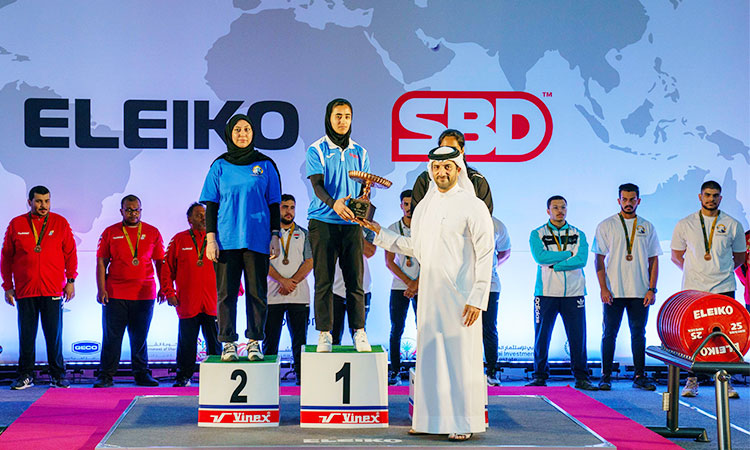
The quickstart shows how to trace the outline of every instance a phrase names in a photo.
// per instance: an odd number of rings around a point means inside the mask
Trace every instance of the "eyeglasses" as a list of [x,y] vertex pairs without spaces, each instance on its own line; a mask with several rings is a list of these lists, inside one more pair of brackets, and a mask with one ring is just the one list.
[[124,212],[128,214],[132,214],[141,212],[142,209],[140,208],[136,209],[128,208],[123,210],[125,211]]

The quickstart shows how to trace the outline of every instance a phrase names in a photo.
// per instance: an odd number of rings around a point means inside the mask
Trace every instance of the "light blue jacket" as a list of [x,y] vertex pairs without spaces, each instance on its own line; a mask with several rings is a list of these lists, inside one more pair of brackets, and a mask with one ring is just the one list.
[[[566,223],[562,228],[558,229],[548,221],[546,224],[533,230],[530,236],[530,244],[532,255],[538,266],[534,295],[539,296],[566,297],[576,297],[586,295],[585,279],[583,269],[586,264],[589,250],[585,235],[582,231]],[[558,249],[554,236],[555,235],[562,249]]]

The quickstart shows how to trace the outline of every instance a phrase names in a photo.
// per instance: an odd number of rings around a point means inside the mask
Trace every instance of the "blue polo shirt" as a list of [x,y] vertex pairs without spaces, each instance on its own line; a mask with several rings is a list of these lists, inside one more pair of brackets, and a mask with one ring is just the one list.
[[200,197],[200,202],[211,201],[219,204],[217,227],[217,241],[220,249],[248,249],[259,253],[268,254],[271,235],[269,204],[280,203],[281,199],[279,176],[272,162],[267,160],[244,166],[234,165],[220,158],[211,167],[206,177]]
[[[362,184],[348,177],[348,171],[357,171],[370,172],[370,164],[368,155],[365,149],[350,139],[348,148],[343,150],[331,142],[326,135],[308,147],[306,158],[306,176],[320,174],[324,175],[324,188],[334,200],[351,195],[351,198],[357,198],[361,192]],[[323,222],[335,224],[353,224],[340,218],[335,211],[314,195],[308,209],[308,220],[315,219]]]

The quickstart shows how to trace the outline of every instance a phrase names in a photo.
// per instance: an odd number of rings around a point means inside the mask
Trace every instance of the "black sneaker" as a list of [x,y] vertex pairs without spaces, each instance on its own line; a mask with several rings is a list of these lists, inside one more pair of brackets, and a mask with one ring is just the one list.
[[525,386],[530,387],[540,387],[547,386],[546,381],[546,380],[539,378],[535,378],[534,380],[526,384]]
[[105,375],[100,375],[97,379],[93,385],[94,388],[106,388],[113,387],[114,385],[112,377]]
[[155,387],[159,386],[159,382],[153,378],[149,372],[145,372],[143,373],[139,373],[134,375],[135,384],[139,386],[151,387]]
[[29,376],[20,376],[11,384],[10,389],[13,390],[21,390],[29,388],[34,386],[33,379]]
[[190,378],[178,377],[175,382],[172,386],[175,387],[186,387],[190,386],[191,382]]
[[598,389],[604,391],[610,391],[611,389],[611,383],[609,379],[602,379],[598,384]]
[[50,380],[50,385],[51,387],[60,388],[68,388],[70,387],[70,383],[66,378],[62,377],[51,377]]
[[400,378],[398,373],[390,371],[388,375],[388,384],[392,386],[396,386],[400,384]]
[[501,382],[496,372],[492,373],[488,372],[486,375],[486,379],[488,386],[500,386]]
[[646,377],[641,375],[635,377],[633,381],[632,386],[634,388],[642,389],[648,391],[656,391],[656,386]]
[[580,379],[582,380],[576,380],[575,387],[577,389],[585,390],[590,391],[595,391],[599,390],[597,387],[592,384],[587,380],[586,380]]

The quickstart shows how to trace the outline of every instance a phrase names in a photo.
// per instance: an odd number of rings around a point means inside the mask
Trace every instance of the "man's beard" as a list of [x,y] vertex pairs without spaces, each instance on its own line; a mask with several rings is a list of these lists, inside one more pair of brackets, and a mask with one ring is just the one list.
[[636,212],[636,208],[634,206],[629,212],[625,207],[621,207],[621,211],[626,214],[633,214]]
[[283,217],[281,217],[281,223],[285,225],[289,225],[293,223],[294,219],[293,216],[291,220],[286,219]]
[[707,204],[702,204],[702,206],[705,210],[712,211],[717,210],[719,206],[716,204],[712,207],[707,206]]

